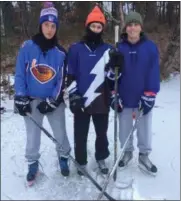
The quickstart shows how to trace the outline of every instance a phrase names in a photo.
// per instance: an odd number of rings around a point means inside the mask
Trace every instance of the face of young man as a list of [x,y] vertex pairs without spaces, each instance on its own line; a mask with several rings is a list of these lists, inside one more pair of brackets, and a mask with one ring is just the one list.
[[54,36],[56,32],[56,24],[52,22],[47,21],[43,23],[42,24],[42,29],[43,35],[46,37],[44,38],[51,39],[54,37]]
[[140,36],[141,31],[142,29],[140,24],[136,23],[131,23],[127,25],[126,28],[126,33],[128,34],[128,38],[132,39],[132,40],[136,39],[135,40],[139,38]]
[[94,22],[96,23],[91,23],[90,26],[90,30],[96,33],[98,33],[102,32],[103,28],[103,26],[99,23]]

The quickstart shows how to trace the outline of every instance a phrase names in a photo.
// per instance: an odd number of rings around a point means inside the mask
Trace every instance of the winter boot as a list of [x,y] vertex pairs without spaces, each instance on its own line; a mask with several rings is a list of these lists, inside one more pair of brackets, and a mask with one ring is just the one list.
[[105,163],[105,160],[100,160],[98,161],[97,162],[98,166],[102,174],[108,174],[109,169],[108,168]]
[[[84,175],[78,168],[77,172],[79,176],[84,176]],[[86,165],[80,165],[82,169],[86,170]]]
[[39,162],[37,161],[34,162],[28,165],[28,169],[29,169],[27,176],[27,181],[30,182],[34,180],[35,180],[36,176],[38,172],[39,166]]
[[62,175],[65,176],[69,176],[70,171],[69,170],[68,162],[68,158],[63,157],[59,157],[59,161],[61,172]]
[[125,152],[122,158],[119,162],[119,167],[123,168],[126,167],[133,157],[133,152],[131,151],[125,151]]
[[151,162],[148,156],[148,154],[139,153],[139,167],[144,171],[153,175],[156,175],[157,171],[157,167]]

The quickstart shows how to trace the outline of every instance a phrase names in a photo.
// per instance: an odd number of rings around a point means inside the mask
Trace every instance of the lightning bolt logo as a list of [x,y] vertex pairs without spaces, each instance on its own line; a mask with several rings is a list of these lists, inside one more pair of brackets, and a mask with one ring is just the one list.
[[105,51],[103,55],[99,60],[91,71],[90,74],[96,75],[93,81],[90,85],[88,89],[84,95],[83,97],[87,98],[85,102],[84,106],[87,107],[100,95],[102,94],[100,93],[95,92],[100,85],[104,82],[105,76],[105,65],[108,63],[109,59],[109,50],[111,49],[109,49]]

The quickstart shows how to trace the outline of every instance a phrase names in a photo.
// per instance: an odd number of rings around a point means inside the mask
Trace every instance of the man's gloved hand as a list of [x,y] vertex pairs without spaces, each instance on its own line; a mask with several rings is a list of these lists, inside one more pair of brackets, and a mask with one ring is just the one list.
[[45,98],[47,99],[43,101],[38,104],[37,108],[41,114],[45,114],[51,112],[52,112],[56,109],[58,105],[56,101],[52,98]]
[[111,49],[109,52],[110,59],[108,63],[109,63],[109,65],[113,72],[114,70],[115,72],[115,68],[118,68],[118,72],[121,73],[123,70],[124,61],[124,57],[123,55],[119,50],[115,49]]
[[119,94],[115,94],[114,90],[111,94],[112,94],[111,97],[111,104],[110,105],[113,110],[115,109],[114,106],[116,99],[116,95],[117,97],[117,109],[118,113],[121,113],[123,109],[122,101],[119,97]]
[[18,111],[21,116],[27,116],[26,113],[31,113],[30,99],[26,96],[15,96],[14,100],[15,104],[15,108],[16,107]]
[[75,93],[69,94],[69,101],[70,109],[72,113],[75,113],[82,110],[83,112],[84,106],[83,100],[81,96],[81,94],[80,96],[77,92],[73,92]]
[[143,115],[145,115],[149,113],[152,109],[154,107],[155,103],[156,94],[151,92],[145,92],[143,96],[142,94],[139,104],[139,110],[143,112]]

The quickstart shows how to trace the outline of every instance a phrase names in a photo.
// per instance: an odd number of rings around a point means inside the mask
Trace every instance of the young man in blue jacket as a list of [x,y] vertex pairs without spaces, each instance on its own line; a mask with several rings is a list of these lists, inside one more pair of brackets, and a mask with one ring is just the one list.
[[[118,46],[118,52],[114,51],[111,58],[110,66],[114,67],[117,59],[117,54],[121,53],[124,59],[123,71],[119,79],[118,84],[118,93],[117,95],[119,99],[118,109],[120,113],[119,115],[120,131],[120,139],[121,147],[123,146],[130,132],[133,125],[133,119],[132,114],[135,113],[137,118],[141,110],[144,113],[141,119],[137,128],[137,136],[139,152],[139,163],[140,167],[147,171],[153,174],[157,172],[157,168],[150,160],[148,156],[152,150],[152,109],[155,103],[156,96],[160,89],[159,55],[157,47],[152,41],[148,39],[142,31],[143,29],[143,24],[142,19],[140,14],[136,12],[130,12],[125,19],[125,26],[124,31],[121,38],[122,39]],[[130,138],[123,157],[119,163],[119,167],[126,167],[133,157],[133,134]],[[115,94],[112,97],[112,108],[114,108]],[[111,74],[114,76],[114,73]]]
[[[86,33],[84,37],[81,41],[74,44],[69,48],[68,57],[68,88],[69,92],[70,108],[74,116],[74,133],[75,155],[76,160],[81,166],[85,168],[87,163],[87,141],[89,129],[90,121],[91,117],[92,118],[96,133],[95,150],[95,158],[101,173],[106,174],[108,173],[108,167],[106,166],[105,159],[107,159],[109,155],[108,143],[107,134],[109,114],[110,102],[110,90],[108,80],[105,75],[110,71],[105,67],[109,60],[109,52],[112,47],[108,44],[103,41],[102,36],[106,22],[105,17],[100,8],[96,6],[90,13],[87,18],[85,23],[86,29]],[[77,174],[82,174],[79,170]]]
[[62,175],[69,176],[69,168],[67,162],[70,149],[70,145],[67,137],[65,123],[65,105],[63,99],[64,81],[66,70],[65,71],[66,63],[66,52],[62,47],[58,45],[57,36],[56,36],[58,25],[58,13],[51,2],[46,2],[43,9],[41,11],[39,33],[33,36],[31,40],[25,41],[20,50],[17,58],[15,80],[15,103],[20,115],[24,116],[27,134],[26,151],[25,156],[28,162],[29,170],[27,176],[27,181],[30,182],[34,180],[38,170],[40,154],[39,155],[41,131],[27,116],[26,113],[31,113],[32,117],[41,125],[46,114],[56,140],[60,143],[56,147]]

